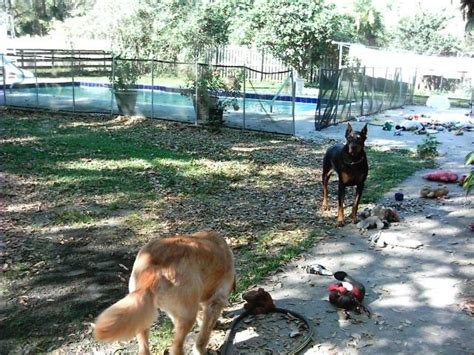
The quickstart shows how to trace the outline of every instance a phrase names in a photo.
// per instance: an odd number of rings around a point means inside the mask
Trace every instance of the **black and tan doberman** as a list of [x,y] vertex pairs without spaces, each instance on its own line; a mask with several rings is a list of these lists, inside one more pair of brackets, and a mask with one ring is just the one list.
[[330,147],[325,154],[323,161],[323,171],[322,175],[323,191],[323,197],[322,210],[328,210],[328,184],[330,176],[334,170],[338,175],[339,182],[338,189],[338,210],[337,223],[340,227],[344,225],[344,204],[345,190],[346,186],[356,186],[356,194],[353,204],[351,217],[354,224],[357,220],[357,212],[364,186],[368,173],[368,163],[366,154],[364,149],[367,136],[367,125],[365,125],[361,131],[354,131],[349,123],[345,135],[347,144],[337,144]]

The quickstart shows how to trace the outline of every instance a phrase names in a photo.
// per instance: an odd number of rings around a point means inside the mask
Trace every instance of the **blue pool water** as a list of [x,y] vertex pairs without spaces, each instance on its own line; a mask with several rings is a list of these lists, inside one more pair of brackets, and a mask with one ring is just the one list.
[[[175,106],[177,110],[187,107],[194,107],[191,98],[176,92],[172,92],[156,90],[139,90],[139,94],[137,98],[137,105],[151,105],[153,101],[154,106],[162,105],[170,107]],[[52,85],[36,87],[15,87],[8,93],[11,95],[18,95],[27,96],[33,98],[37,95],[42,99],[59,99],[72,98],[73,94],[73,89],[72,85],[56,85]],[[74,95],[76,103],[83,101],[101,102],[105,105],[110,104],[112,97],[110,88],[106,87],[74,86]],[[258,113],[270,113],[271,100],[263,99],[246,98],[245,103],[245,110],[249,113],[253,112]],[[291,115],[292,105],[291,101],[286,101],[274,100],[272,111],[275,114]],[[316,103],[311,103],[295,102],[295,112],[302,114],[310,114],[314,113],[316,107]],[[238,99],[241,112],[243,105],[243,99]]]

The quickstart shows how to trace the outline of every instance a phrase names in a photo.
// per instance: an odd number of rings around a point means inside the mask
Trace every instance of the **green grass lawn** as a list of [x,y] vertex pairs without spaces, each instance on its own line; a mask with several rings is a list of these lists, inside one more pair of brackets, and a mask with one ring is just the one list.
[[[210,228],[222,231],[235,252],[238,275],[238,288],[231,300],[238,300],[241,293],[321,239],[336,222],[336,182],[330,182],[332,214],[320,214],[322,157],[327,147],[286,137],[230,130],[216,134],[195,127],[152,120],[109,117],[56,115],[2,111],[0,125],[1,135],[0,158],[3,183],[1,193],[6,203],[4,269],[0,292],[7,301],[0,341],[0,346],[7,351],[36,353],[60,349],[66,352],[88,352],[107,349],[91,340],[89,324],[98,313],[127,292],[127,282],[136,252],[145,242],[156,236],[190,232]],[[370,171],[364,202],[376,201],[383,193],[426,164],[406,151],[384,152],[369,149]],[[159,351],[170,341],[171,325],[160,316],[159,326],[152,333],[154,350]],[[135,349],[133,342],[119,345],[126,350]]]

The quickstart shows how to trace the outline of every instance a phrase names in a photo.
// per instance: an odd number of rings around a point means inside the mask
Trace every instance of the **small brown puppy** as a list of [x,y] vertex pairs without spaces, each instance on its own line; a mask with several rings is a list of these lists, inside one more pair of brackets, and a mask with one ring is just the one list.
[[338,210],[337,223],[340,227],[344,225],[344,204],[345,190],[346,186],[356,186],[356,195],[353,204],[351,217],[353,223],[357,223],[357,212],[363,189],[368,173],[368,164],[366,154],[364,149],[367,136],[367,123],[360,132],[354,131],[349,123],[345,134],[346,140],[346,144],[337,144],[330,147],[325,154],[323,161],[323,171],[322,175],[323,195],[322,210],[328,210],[328,184],[330,176],[334,170],[338,175],[339,184],[338,187]]
[[175,335],[170,351],[172,355],[184,354],[183,346],[184,340],[196,321],[198,311],[202,311],[202,320],[194,351],[199,354],[205,354],[211,332],[234,286],[235,278],[234,258],[231,249],[220,235],[214,232],[200,232],[193,234],[157,239],[146,244],[139,252],[135,261],[129,283],[129,294],[124,298],[105,310],[96,320],[94,334],[97,339],[106,341],[125,340],[136,336],[139,343],[139,354],[150,354],[148,340],[150,327],[156,318],[160,308],[173,320]]

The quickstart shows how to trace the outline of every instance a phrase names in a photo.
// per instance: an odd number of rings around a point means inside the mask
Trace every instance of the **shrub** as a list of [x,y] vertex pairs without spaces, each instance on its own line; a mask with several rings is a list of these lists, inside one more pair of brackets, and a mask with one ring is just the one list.
[[437,146],[441,143],[434,137],[429,135],[425,138],[423,142],[417,145],[417,152],[419,156],[420,157],[424,159],[432,159],[436,158],[439,154],[437,148]]
[[[462,187],[466,190],[466,194],[469,194],[474,186],[474,172],[472,166],[469,174],[464,181]],[[465,165],[471,165],[471,167],[474,163],[474,151],[472,151],[466,156],[465,161]]]

